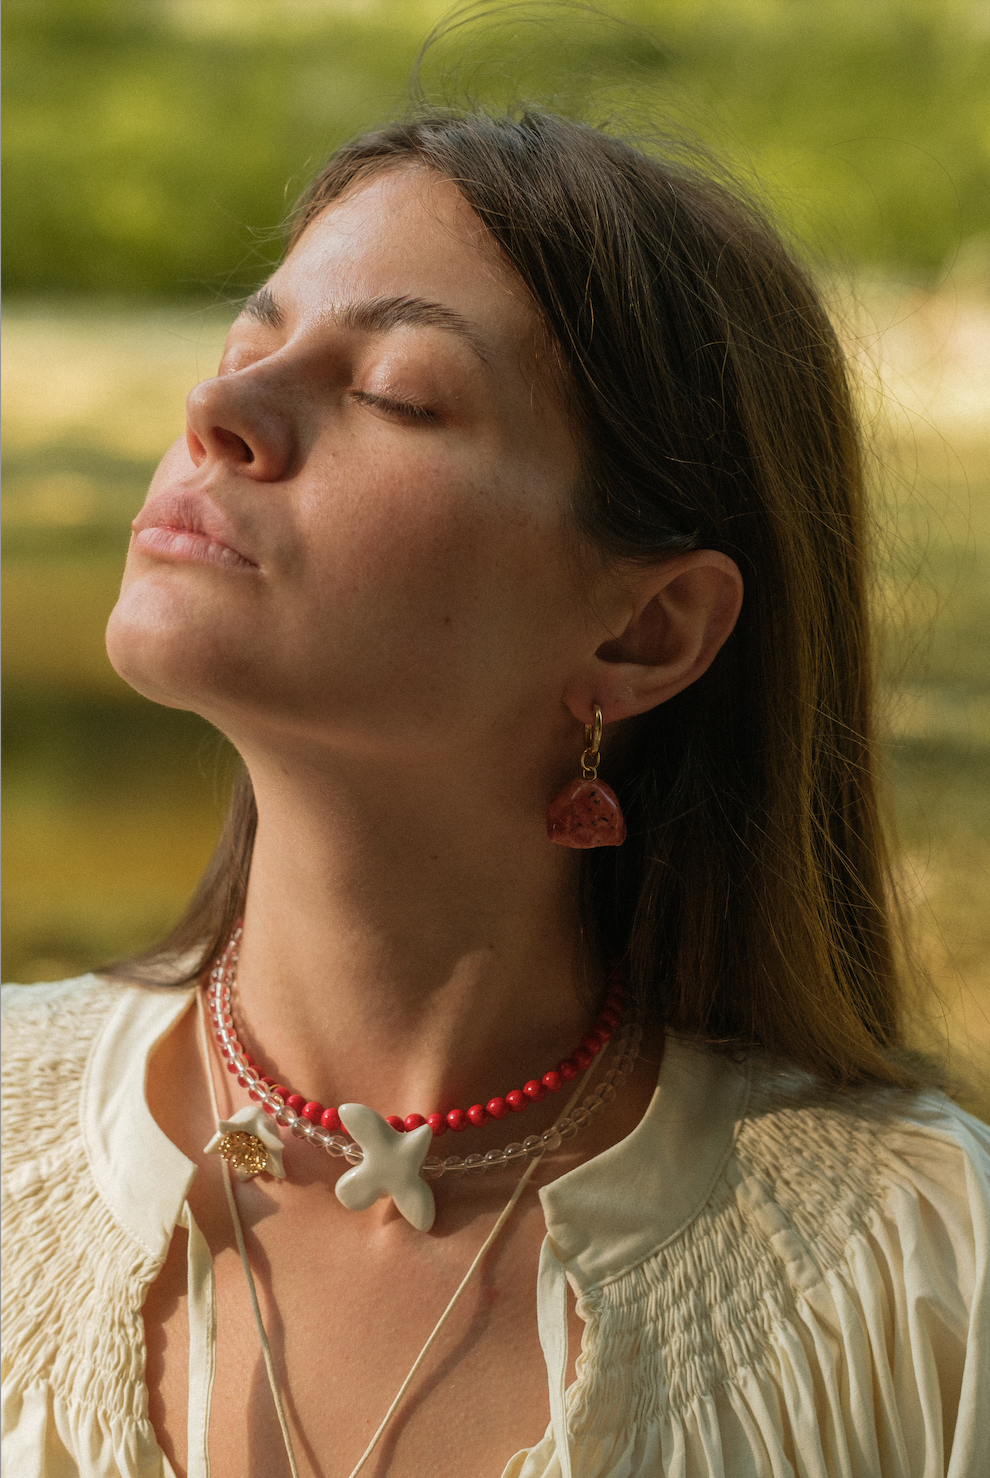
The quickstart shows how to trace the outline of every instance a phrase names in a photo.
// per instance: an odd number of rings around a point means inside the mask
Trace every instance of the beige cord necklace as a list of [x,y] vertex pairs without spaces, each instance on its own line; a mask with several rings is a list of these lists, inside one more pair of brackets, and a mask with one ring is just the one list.
[[[371,1440],[349,1476],[356,1478],[373,1452],[423,1362],[481,1264],[505,1225],[540,1161],[534,1158],[528,1162],[509,1199],[414,1362]],[[245,1275],[267,1375],[292,1477],[300,1478],[283,1403],[279,1392],[270,1346],[264,1327],[253,1274],[248,1257],[229,1164],[225,1159],[222,1172],[226,1198]],[[197,1011],[200,1037],[213,1113],[216,1121],[221,1119],[214,1080],[213,1063],[207,1035],[202,995],[197,991]],[[593,1072],[600,1063],[600,1057],[583,1074],[565,1111],[569,1115],[577,1105]]]

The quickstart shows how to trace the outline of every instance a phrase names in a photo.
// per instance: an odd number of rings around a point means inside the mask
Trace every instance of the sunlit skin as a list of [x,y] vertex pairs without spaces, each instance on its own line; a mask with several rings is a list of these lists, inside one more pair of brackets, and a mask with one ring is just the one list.
[[[608,739],[616,723],[661,703],[703,673],[734,624],[743,592],[737,568],[724,555],[704,550],[652,566],[606,565],[574,535],[567,510],[580,462],[553,355],[526,294],[455,187],[419,170],[374,178],[326,209],[232,329],[219,374],[190,393],[187,436],[167,453],[136,526],[107,645],[119,672],[154,700],[203,713],[236,743],[251,773],[260,812],[237,989],[243,1033],[263,1064],[328,1103],[354,1101],[399,1114],[482,1100],[555,1063],[592,1022],[603,984],[578,946],[577,854],[546,842],[546,803],[577,770],[583,724],[600,705]],[[338,1168],[308,1146],[287,1142],[285,1182],[255,1181],[238,1188],[303,1474],[347,1475],[512,1188],[508,1175],[439,1184],[434,1230],[415,1233],[387,1201],[351,1214],[329,1192]],[[497,1478],[514,1452],[541,1440],[550,1414],[533,1298],[543,1219],[535,1191],[527,1192],[500,1246],[366,1470],[393,1478]],[[162,1129],[201,1167],[190,1200],[215,1256],[220,1315],[211,1448],[217,1478],[287,1473],[215,1161],[201,1154],[213,1127],[192,1012],[155,1053],[148,1096]],[[152,1423],[177,1472],[185,1463],[186,1357],[184,1234],[179,1234],[145,1308]],[[567,1155],[539,1167],[543,1182],[627,1134],[641,1117],[657,1079],[655,1043],[626,1090]],[[514,1135],[498,1124],[458,1136],[456,1153],[484,1151]],[[562,1107],[551,1099],[529,1111],[526,1133],[546,1128]],[[240,1108],[223,1073],[221,1111]],[[572,1309],[572,1364],[582,1325]]]

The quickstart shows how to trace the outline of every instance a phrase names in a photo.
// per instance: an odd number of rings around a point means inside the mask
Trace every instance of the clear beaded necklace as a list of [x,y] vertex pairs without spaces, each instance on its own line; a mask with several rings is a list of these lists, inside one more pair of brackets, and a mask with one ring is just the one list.
[[[332,1131],[288,1103],[283,1091],[262,1073],[241,1046],[232,1017],[232,999],[241,930],[239,925],[209,976],[208,1004],[213,1032],[228,1070],[256,1103],[281,1127],[298,1139],[307,1141],[332,1157],[345,1159],[351,1167],[361,1165],[366,1152],[352,1137]],[[427,1155],[420,1172],[425,1180],[436,1180],[445,1175],[488,1171],[540,1158],[577,1134],[603,1106],[613,1099],[618,1088],[634,1069],[643,1029],[634,1015],[626,1013],[606,1038],[613,1049],[613,1063],[598,1085],[546,1131],[482,1154],[476,1153],[464,1157]],[[586,1062],[579,1065],[589,1069],[593,1060],[590,1051]],[[229,1154],[221,1147],[224,1157],[233,1159],[234,1147]],[[401,1122],[388,1120],[395,1129]]]

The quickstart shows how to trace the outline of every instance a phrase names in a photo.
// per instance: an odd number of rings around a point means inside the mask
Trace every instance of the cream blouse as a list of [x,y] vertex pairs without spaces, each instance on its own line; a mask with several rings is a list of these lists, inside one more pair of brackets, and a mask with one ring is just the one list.
[[[797,1073],[754,1062],[742,1065],[676,1040],[669,1042],[656,1092],[644,1119],[626,1139],[540,1190],[547,1228],[535,1292],[550,1386],[552,1422],[539,1445],[509,1457],[502,1478],[986,1478],[990,1461],[990,1130],[939,1095],[829,1092]],[[3,1394],[4,1472],[12,1478],[162,1478],[173,1473],[148,1420],[142,1305],[178,1224],[190,1229],[190,1478],[208,1475],[209,1396],[213,1353],[213,1284],[209,1254],[185,1203],[196,1168],[160,1131],[147,1108],[143,1084],[149,1051],[189,1005],[191,992],[127,987],[90,976],[57,984],[10,987],[4,992],[6,1068],[4,1095],[6,1226]],[[574,1288],[585,1327],[575,1382],[564,1392],[567,1357],[566,1281]]]

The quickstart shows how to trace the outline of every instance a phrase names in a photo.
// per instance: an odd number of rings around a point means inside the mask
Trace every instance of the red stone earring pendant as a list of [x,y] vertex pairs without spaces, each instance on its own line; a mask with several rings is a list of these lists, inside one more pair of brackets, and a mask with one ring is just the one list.
[[552,801],[547,812],[547,835],[552,842],[572,848],[583,849],[605,846],[620,846],[626,837],[626,827],[619,801],[611,787],[598,780],[599,753],[603,728],[602,711],[596,705],[593,724],[585,726],[585,748],[581,757],[581,777],[569,782]]

